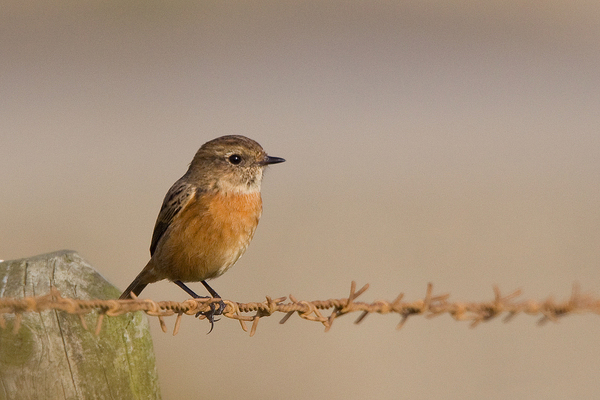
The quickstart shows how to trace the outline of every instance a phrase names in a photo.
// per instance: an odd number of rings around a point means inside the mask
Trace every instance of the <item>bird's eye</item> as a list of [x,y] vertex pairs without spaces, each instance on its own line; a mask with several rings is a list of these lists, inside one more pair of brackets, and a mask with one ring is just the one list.
[[237,165],[241,163],[242,159],[242,157],[241,156],[237,154],[230,155],[228,159],[231,164]]

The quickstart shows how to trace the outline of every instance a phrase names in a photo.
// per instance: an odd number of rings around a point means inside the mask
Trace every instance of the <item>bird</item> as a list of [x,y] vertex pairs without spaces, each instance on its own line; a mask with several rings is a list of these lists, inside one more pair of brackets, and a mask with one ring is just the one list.
[[[137,297],[148,284],[166,279],[173,282],[194,298],[201,298],[184,283],[188,282],[201,282],[213,298],[222,299],[219,294],[210,287],[206,281],[220,276],[233,266],[244,253],[252,239],[262,213],[261,185],[265,166],[284,162],[284,158],[269,156],[256,141],[241,135],[226,135],[209,141],[202,145],[193,158],[186,173],[170,187],[164,199],[155,224],[150,246],[150,260],[118,299],[130,299],[133,295]],[[211,324],[211,332],[214,325],[214,316],[222,314],[225,305],[221,299],[218,306],[211,302],[211,311],[197,313],[205,315]]]

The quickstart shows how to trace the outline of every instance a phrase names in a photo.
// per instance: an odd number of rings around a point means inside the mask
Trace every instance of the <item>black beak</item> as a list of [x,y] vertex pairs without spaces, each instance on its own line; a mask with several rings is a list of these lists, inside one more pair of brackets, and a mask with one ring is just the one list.
[[286,160],[282,158],[269,156],[267,154],[263,160],[258,163],[261,165],[265,165],[281,163],[285,161]]

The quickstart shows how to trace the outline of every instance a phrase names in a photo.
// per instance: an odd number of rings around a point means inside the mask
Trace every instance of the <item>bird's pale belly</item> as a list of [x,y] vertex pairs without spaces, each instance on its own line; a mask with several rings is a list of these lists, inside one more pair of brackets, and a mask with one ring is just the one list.
[[193,204],[189,204],[175,223],[169,227],[164,243],[160,243],[153,256],[155,265],[166,279],[185,281],[200,281],[220,276],[240,258],[250,243],[262,211],[262,203],[260,192],[248,194],[225,195],[217,194],[205,194],[201,201],[194,199]]

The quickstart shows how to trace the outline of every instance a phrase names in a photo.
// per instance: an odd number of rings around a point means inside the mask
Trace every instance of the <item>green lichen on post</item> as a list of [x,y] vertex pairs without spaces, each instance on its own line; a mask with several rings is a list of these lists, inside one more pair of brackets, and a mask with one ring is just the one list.
[[13,367],[20,367],[30,361],[34,355],[34,336],[28,326],[21,326],[17,333],[14,333],[14,321],[8,319],[5,329],[0,329],[0,365],[5,365]]
[[[14,333],[15,315],[4,315],[7,327],[0,331],[0,379],[8,398],[95,399],[160,399],[153,347],[146,316],[141,312],[104,318],[99,336],[94,333],[98,316],[95,312],[84,315],[87,331],[82,325],[79,316],[60,311],[49,310],[38,313],[23,313],[19,331]],[[63,251],[28,259],[0,262],[0,297],[25,297],[48,294],[51,287],[56,287],[63,297],[83,299],[116,299],[120,291],[110,284],[75,252]]]

